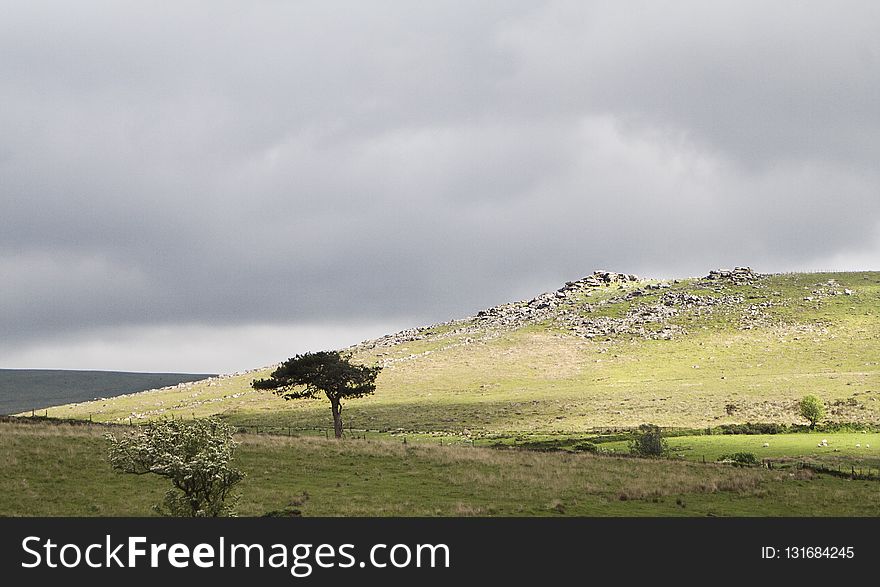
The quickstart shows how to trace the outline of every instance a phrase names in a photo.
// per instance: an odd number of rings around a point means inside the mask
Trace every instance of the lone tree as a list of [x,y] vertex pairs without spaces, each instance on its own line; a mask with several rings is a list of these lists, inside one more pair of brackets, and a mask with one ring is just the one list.
[[371,367],[352,363],[350,355],[335,351],[321,351],[301,354],[289,359],[274,371],[268,379],[253,380],[252,385],[254,389],[271,390],[285,399],[315,398],[322,391],[330,401],[336,439],[342,437],[343,425],[341,414],[343,399],[360,397],[371,394],[375,391],[375,379],[381,370],[380,366]]
[[817,422],[824,418],[825,414],[825,410],[823,402],[815,396],[807,395],[802,398],[799,404],[799,411],[801,416],[809,421],[811,430],[814,429]]
[[202,419],[186,422],[179,420],[164,420],[150,423],[137,433],[117,437],[112,434],[105,435],[110,443],[109,462],[116,471],[134,474],[155,474],[168,478],[174,487],[166,493],[163,506],[153,506],[160,514],[183,517],[215,517],[235,515],[233,506],[237,496],[231,496],[231,488],[245,477],[243,472],[228,465],[238,444],[232,439],[234,428],[215,419]]

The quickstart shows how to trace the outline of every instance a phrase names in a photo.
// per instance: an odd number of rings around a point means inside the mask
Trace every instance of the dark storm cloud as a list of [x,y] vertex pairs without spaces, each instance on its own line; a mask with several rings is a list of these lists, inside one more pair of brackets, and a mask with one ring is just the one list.
[[176,2],[157,10],[150,2],[5,2],[0,23],[0,273],[0,326],[7,346],[91,328],[179,323],[225,325],[361,320],[422,321],[444,319],[547,288],[600,267],[660,275],[701,274],[716,266],[749,263],[763,270],[806,268],[820,263],[879,262],[880,10],[873,2],[646,3]]

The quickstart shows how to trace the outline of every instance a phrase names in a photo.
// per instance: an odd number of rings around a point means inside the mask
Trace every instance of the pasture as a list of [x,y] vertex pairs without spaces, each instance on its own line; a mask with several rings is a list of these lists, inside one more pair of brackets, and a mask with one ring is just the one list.
[[[377,440],[366,441],[243,435],[234,463],[248,474],[240,486],[239,514],[252,517],[297,508],[305,516],[770,516],[880,516],[879,482],[848,480],[795,469],[771,470],[673,460],[652,460],[610,456],[415,444]],[[167,487],[155,477],[115,474],[106,461],[105,427],[37,422],[0,422],[0,516],[149,516]]]

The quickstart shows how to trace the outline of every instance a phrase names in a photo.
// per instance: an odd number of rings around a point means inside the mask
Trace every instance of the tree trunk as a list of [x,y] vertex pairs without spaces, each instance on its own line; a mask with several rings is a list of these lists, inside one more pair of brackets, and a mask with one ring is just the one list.
[[331,402],[331,409],[333,416],[334,426],[334,430],[335,438],[340,439],[343,433],[343,423],[341,415],[341,406],[339,402]]

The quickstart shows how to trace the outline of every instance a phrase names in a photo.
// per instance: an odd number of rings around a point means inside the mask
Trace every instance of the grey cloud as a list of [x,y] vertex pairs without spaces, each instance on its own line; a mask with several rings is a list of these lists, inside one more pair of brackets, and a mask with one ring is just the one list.
[[6,6],[0,28],[0,270],[1,329],[7,341],[36,341],[88,329],[175,323],[226,325],[364,320],[420,323],[464,314],[604,267],[654,275],[693,275],[720,265],[748,263],[765,270],[800,268],[842,257],[878,260],[880,119],[880,15],[875,3],[615,3],[179,2],[157,11],[146,2],[19,3]]

